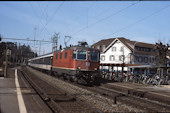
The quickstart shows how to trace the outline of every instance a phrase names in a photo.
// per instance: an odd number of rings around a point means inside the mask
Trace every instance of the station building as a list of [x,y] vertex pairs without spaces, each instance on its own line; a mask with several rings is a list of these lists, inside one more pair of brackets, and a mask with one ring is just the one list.
[[100,50],[101,54],[100,55],[100,69],[106,69],[111,70],[115,72],[124,72],[131,72],[137,74],[155,74],[157,70],[156,67],[156,63],[158,59],[157,59],[155,50],[156,48],[157,47],[153,44],[145,43],[144,42],[132,41],[123,37],[120,37],[116,38],[112,38],[101,40],[91,46],[92,48],[96,48]]

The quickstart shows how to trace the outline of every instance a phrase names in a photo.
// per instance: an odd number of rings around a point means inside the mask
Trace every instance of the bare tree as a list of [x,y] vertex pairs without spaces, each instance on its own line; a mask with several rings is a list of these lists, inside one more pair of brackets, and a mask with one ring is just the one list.
[[158,67],[160,77],[162,78],[166,76],[167,74],[167,68],[168,58],[167,57],[169,52],[170,52],[168,48],[170,47],[169,44],[163,44],[160,40],[157,44],[156,42],[156,56],[157,60],[156,64],[159,68]]

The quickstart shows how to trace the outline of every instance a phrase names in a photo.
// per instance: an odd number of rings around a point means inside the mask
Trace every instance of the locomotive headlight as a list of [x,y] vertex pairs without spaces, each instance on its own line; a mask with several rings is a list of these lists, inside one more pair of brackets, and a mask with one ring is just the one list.
[[78,67],[78,69],[81,69],[81,67]]

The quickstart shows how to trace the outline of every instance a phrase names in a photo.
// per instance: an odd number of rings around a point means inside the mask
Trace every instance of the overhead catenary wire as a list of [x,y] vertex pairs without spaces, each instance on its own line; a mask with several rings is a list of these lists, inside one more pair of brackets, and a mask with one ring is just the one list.
[[[88,24],[88,28],[95,25],[113,16],[120,13],[121,12],[139,3],[141,1],[137,1],[139,2],[133,3],[122,9],[121,9],[114,13],[99,20],[89,25]],[[72,34],[70,35],[73,36],[78,33],[86,29],[87,29],[86,25],[85,27],[84,27]]]
[[28,38],[27,39],[15,38],[3,38],[1,39],[12,40],[17,40],[30,41],[43,42],[50,43],[54,43],[52,41],[42,40],[32,40]]
[[113,4],[109,7],[95,16],[94,18],[97,18],[108,11],[109,10],[116,6],[116,5],[120,3],[115,3]]
[[45,12],[45,10],[44,12],[39,2],[37,2],[39,8],[43,16],[46,17]]
[[[83,12],[84,12],[91,9],[92,7],[93,9],[93,6],[98,2],[96,1],[94,2],[85,10],[79,15],[73,20],[77,20],[76,21],[81,17],[83,17],[81,16],[85,14]],[[58,31],[63,31],[64,29],[67,30],[65,29],[72,25],[74,24],[72,23],[67,24],[63,29],[62,29]]]
[[46,22],[48,19],[48,12],[49,0],[46,6],[46,8],[43,8],[47,10],[44,10],[46,14]]
[[[46,26],[42,23],[42,21],[39,17],[36,11],[30,2],[29,3],[29,4],[31,7],[35,15],[39,20],[38,26],[41,22],[42,26]],[[45,28],[45,29],[49,35],[51,35],[49,31]],[[29,36],[27,37],[30,37],[33,33]]]
[[55,11],[54,13],[49,20],[48,20],[43,28],[38,35],[39,36],[45,28],[50,22],[54,17],[59,10],[61,8],[65,1],[63,1],[58,7]]
[[135,22],[128,25],[112,33],[101,37],[101,38],[104,37],[110,36],[116,33],[118,33],[124,30],[133,26],[138,23],[143,21],[148,18],[160,12],[169,7],[170,7],[170,5],[166,5],[166,6],[148,15],[140,19]]

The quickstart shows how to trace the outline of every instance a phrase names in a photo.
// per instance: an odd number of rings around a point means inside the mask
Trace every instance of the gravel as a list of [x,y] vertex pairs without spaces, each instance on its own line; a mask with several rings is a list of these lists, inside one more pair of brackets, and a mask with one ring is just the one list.
[[49,83],[54,86],[58,87],[64,90],[69,94],[75,96],[80,100],[85,102],[90,105],[94,108],[96,108],[102,111],[103,112],[144,112],[142,111],[120,103],[114,104],[114,100],[109,99],[102,96],[96,93],[89,91],[85,89],[83,89],[69,83],[63,81],[56,78],[40,72],[29,67],[27,67],[28,70],[32,72],[37,76],[43,80]]

